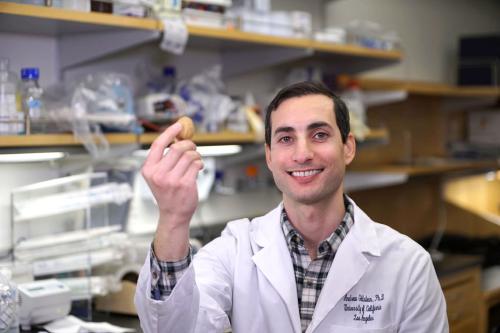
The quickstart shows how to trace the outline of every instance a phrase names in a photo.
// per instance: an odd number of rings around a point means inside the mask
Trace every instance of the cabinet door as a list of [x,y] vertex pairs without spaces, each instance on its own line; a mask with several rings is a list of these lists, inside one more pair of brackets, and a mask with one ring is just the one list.
[[481,308],[479,304],[482,300],[480,286],[480,268],[474,268],[447,277],[441,280],[441,283],[446,301],[447,305],[447,313],[450,326],[450,332],[454,333],[467,332],[480,332],[480,328],[479,321]]
[[471,333],[478,332],[478,322],[477,317],[473,316],[469,316],[471,317],[462,318],[458,321],[452,322],[450,320],[450,333]]

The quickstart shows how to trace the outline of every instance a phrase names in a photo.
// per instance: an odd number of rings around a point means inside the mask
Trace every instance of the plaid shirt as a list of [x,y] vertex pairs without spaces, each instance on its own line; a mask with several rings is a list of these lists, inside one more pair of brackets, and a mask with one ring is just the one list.
[[[305,331],[311,321],[316,304],[337,250],[353,224],[353,206],[344,195],[344,201],[346,212],[342,221],[337,229],[325,240],[318,245],[318,254],[316,260],[311,260],[305,247],[303,238],[292,226],[284,209],[281,214],[281,224],[291,257],[295,274],[299,308],[302,330]],[[184,259],[175,262],[161,261],[157,259],[151,244],[150,268],[152,276],[151,289],[151,297],[156,300],[165,300],[171,293],[176,283],[190,264],[192,259],[192,252],[191,247],[188,254]]]
[[311,260],[307,250],[304,245],[304,241],[302,237],[292,225],[289,220],[285,210],[283,209],[281,215],[281,225],[290,253],[294,270],[297,290],[299,309],[302,331],[304,332],[311,321],[316,304],[327,277],[336,252],[345,237],[354,223],[353,218],[353,206],[345,196],[344,201],[346,212],[343,219],[337,229],[326,239],[319,244],[316,259]]
[[178,261],[162,261],[156,258],[153,248],[153,244],[152,242],[150,252],[150,269],[152,278],[151,285],[151,297],[155,300],[165,300],[171,293],[177,282],[191,263],[192,257],[192,250],[190,246],[188,254],[185,258]]

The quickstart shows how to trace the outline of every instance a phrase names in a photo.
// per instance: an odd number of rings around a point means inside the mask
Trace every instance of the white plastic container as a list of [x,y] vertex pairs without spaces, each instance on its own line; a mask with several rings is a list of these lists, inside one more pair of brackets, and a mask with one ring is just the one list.
[[52,0],[52,6],[66,9],[71,10],[86,12],[90,12],[90,0]]
[[20,130],[18,124],[13,121],[22,121],[22,113],[18,109],[16,101],[16,96],[18,83],[18,79],[15,73],[11,72],[9,66],[9,60],[3,57],[0,61],[0,135],[8,135],[19,134]]

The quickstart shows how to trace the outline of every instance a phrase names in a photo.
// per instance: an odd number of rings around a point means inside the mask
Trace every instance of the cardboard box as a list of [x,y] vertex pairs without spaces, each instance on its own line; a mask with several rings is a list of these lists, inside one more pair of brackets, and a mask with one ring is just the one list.
[[471,112],[469,115],[469,140],[471,143],[478,144],[491,145],[500,146],[500,109],[495,110],[490,110]]
[[105,296],[96,297],[95,308],[99,311],[108,311],[114,313],[124,314],[131,315],[137,315],[134,303],[134,299],[136,284],[130,281],[123,280],[122,283],[122,287],[121,291],[115,293],[111,293]]

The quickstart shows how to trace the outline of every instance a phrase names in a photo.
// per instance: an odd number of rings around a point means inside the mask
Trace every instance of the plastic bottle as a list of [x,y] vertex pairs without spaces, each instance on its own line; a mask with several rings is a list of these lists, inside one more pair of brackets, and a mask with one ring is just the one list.
[[366,110],[365,105],[363,99],[363,93],[360,88],[359,83],[353,80],[348,82],[347,89],[341,95],[349,110],[351,130],[354,134],[357,140],[364,140],[369,131],[367,124],[366,114]]
[[9,281],[10,280],[9,276],[4,275],[7,273],[0,270],[0,333],[15,333],[19,332],[19,321],[17,301],[17,288],[13,282]]
[[162,75],[153,77],[147,84],[150,92],[156,93],[160,93],[174,94],[176,87],[176,71],[175,67],[167,66],[163,68]]
[[26,134],[31,134],[31,122],[34,120],[39,120],[41,116],[42,110],[42,99],[43,91],[40,87],[38,82],[39,76],[39,68],[22,68],[21,71],[21,80],[22,78],[21,89],[22,108],[26,121],[26,126],[25,130]]
[[171,94],[175,92],[176,84],[176,71],[175,67],[174,67],[167,66],[163,68],[163,90],[166,92]]
[[16,102],[16,95],[18,84],[18,78],[9,68],[9,60],[3,57],[0,61],[0,135],[6,135],[19,134],[18,125],[14,121],[22,121],[22,114],[18,108]]

